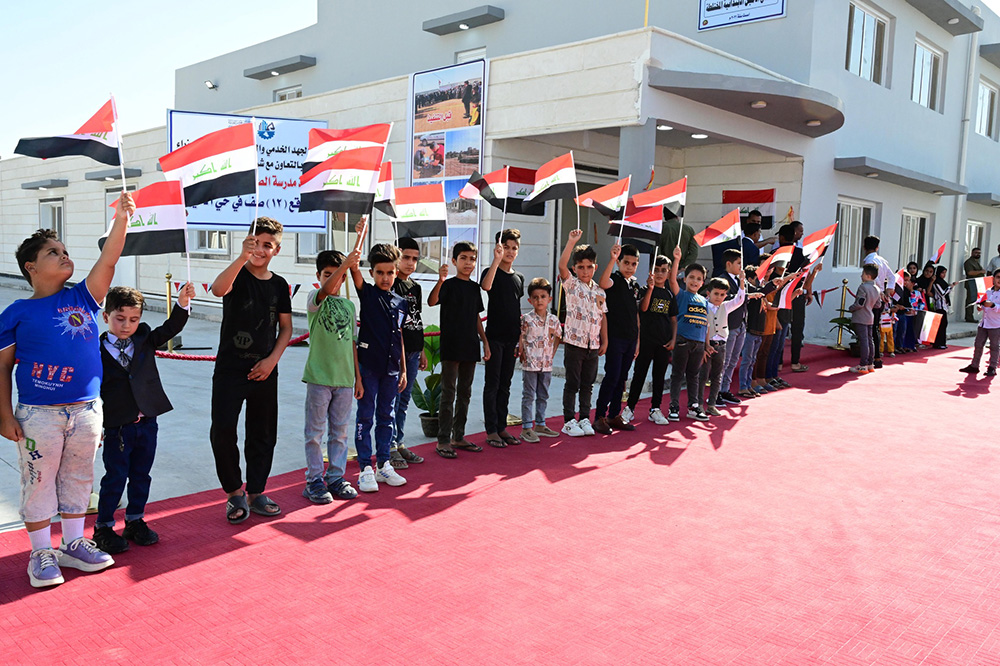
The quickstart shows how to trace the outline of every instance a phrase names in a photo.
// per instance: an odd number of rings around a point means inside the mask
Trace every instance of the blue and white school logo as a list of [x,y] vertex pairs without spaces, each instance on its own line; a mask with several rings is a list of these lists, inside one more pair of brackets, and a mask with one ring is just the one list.
[[258,126],[257,131],[258,136],[262,139],[271,139],[275,133],[275,127],[273,122],[261,120]]

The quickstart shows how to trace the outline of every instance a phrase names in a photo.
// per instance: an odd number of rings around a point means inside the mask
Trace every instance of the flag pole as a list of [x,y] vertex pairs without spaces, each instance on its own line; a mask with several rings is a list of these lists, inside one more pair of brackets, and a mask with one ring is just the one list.
[[[623,209],[622,214],[622,224],[620,224],[619,234],[617,244],[621,245],[622,238],[623,234],[624,224],[625,211]],[[630,189],[631,178],[631,174],[627,177],[626,192],[626,203],[625,208],[627,211],[627,199],[628,193]]]
[[573,156],[573,150],[570,151],[571,162],[573,162],[574,174],[574,179],[575,199],[577,215],[577,225],[576,229],[580,231],[580,205],[578,200],[579,196],[578,184],[575,171],[575,160]]
[[258,215],[259,203],[259,179],[258,162],[256,138],[256,119],[253,115],[251,118],[251,125],[254,142],[255,162],[254,175],[255,193],[251,235],[256,237],[256,223]]
[[[681,238],[681,233],[683,229],[683,214],[679,218],[679,226],[677,239],[677,243],[676,247],[679,247]],[[687,176],[686,174],[684,177],[685,203],[686,205]]]
[[504,201],[502,209],[502,218],[500,234],[500,239],[502,242],[502,238],[505,227],[505,219],[508,199],[507,195],[510,184],[509,181],[509,165],[505,167],[505,177],[506,181],[504,195]]
[[122,190],[123,192],[127,191],[126,179],[125,174],[124,165],[123,150],[121,134],[116,106],[115,98],[112,92],[110,96],[111,98],[117,146],[119,157],[120,172],[122,183]]

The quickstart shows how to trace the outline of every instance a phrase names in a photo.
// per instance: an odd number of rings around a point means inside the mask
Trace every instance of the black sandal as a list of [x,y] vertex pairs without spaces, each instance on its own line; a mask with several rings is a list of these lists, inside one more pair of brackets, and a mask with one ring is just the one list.
[[452,447],[473,452],[480,452],[483,450],[481,446],[475,444],[467,441],[463,438],[461,441],[452,441]]
[[434,447],[438,455],[444,458],[450,459],[454,459],[458,457],[456,452],[452,449],[442,449],[438,447]]
[[227,499],[226,508],[226,518],[230,524],[238,524],[243,522],[249,517],[250,511],[247,501],[247,497],[244,492],[239,495],[231,496]]
[[507,448],[507,443],[502,440],[498,438],[487,437],[486,442],[489,445],[495,448]]
[[[250,504],[250,511],[259,515],[270,517],[281,515],[281,510],[278,504],[262,493],[256,497]],[[268,507],[275,507],[277,511],[268,511]]]
[[506,432],[497,434],[503,442],[509,446],[512,445],[520,445],[521,443],[518,439]]

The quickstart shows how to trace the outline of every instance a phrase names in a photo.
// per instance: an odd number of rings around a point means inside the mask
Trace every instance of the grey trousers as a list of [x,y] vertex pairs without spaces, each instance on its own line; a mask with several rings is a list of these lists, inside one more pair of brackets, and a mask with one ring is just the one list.
[[1000,346],[1000,328],[990,329],[986,329],[981,326],[977,328],[974,352],[971,365],[978,367],[981,359],[986,341],[989,340],[990,350],[990,358],[988,367],[996,369],[998,361],[998,346]]

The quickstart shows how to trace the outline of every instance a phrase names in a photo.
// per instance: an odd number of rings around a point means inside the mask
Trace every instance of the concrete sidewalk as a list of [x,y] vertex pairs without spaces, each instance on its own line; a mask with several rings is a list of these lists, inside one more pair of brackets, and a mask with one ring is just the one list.
[[[151,501],[175,497],[219,487],[209,440],[212,362],[159,359],[158,366],[164,386],[175,408],[158,419],[160,425],[158,451],[152,474]],[[305,464],[303,449],[303,412],[305,385],[300,381],[308,350],[306,345],[287,349],[279,365],[279,430],[272,471],[277,474],[303,468]],[[19,494],[19,474],[16,449],[13,443],[3,439],[0,443],[0,531],[22,527],[18,516]],[[214,355],[218,343],[219,323],[200,318],[196,310],[183,332],[184,354]],[[471,434],[483,430],[483,406],[484,370],[480,365],[475,377],[468,429]],[[551,428],[561,428],[561,399],[564,382],[559,371],[552,378],[548,411]],[[410,403],[404,439],[411,446],[433,441],[422,434],[416,406]],[[0,282],[0,308],[29,295],[19,282],[3,278]],[[510,413],[520,413],[521,386],[520,373],[516,371],[511,390]],[[975,325],[957,321],[949,326],[949,337],[975,335]],[[149,310],[143,319],[155,327],[165,318],[163,313]],[[417,465],[401,473],[419,483],[421,466]],[[418,451],[427,458],[426,466],[440,461],[427,446]],[[99,452],[95,465],[95,487],[104,472]],[[294,322],[297,332],[305,330],[305,318],[296,316]],[[807,340],[815,344],[828,345],[833,340]],[[149,303],[152,308],[162,308],[162,301]],[[959,344],[971,344],[971,338],[965,337]],[[223,493],[219,489],[221,517]],[[562,365],[560,353],[556,365]],[[817,316],[811,310],[807,316]]]

